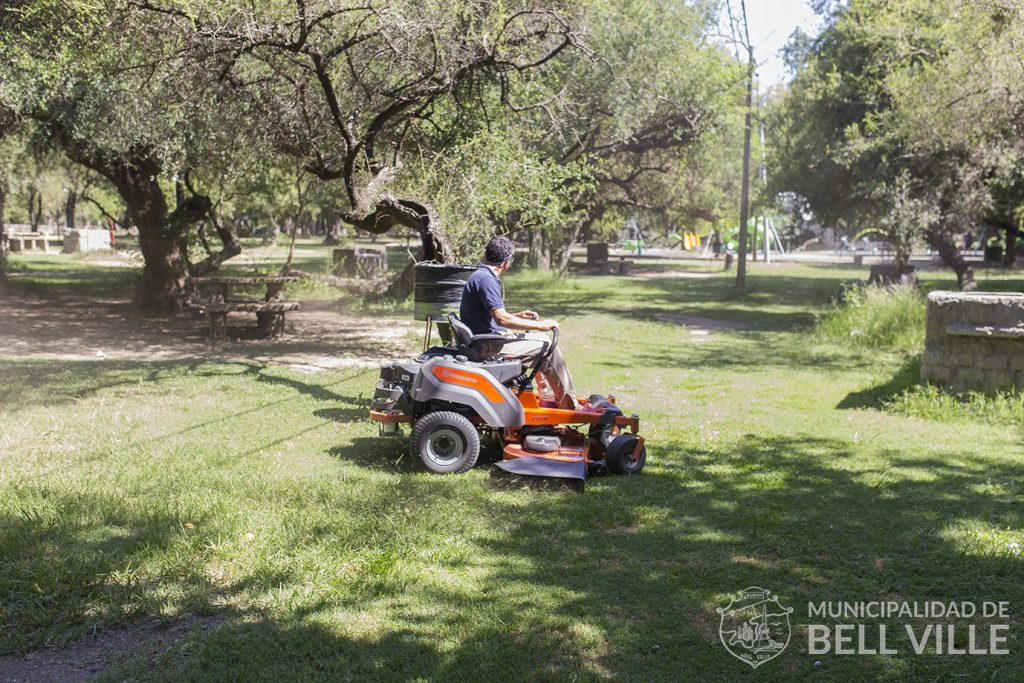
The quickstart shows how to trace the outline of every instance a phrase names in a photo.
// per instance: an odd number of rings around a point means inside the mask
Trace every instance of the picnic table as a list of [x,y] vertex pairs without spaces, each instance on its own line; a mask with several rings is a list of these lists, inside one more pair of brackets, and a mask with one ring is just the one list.
[[[298,302],[282,300],[283,288],[286,283],[300,280],[294,276],[268,275],[266,276],[202,276],[193,278],[193,282],[199,287],[206,288],[212,292],[210,298],[192,301],[193,307],[205,311],[209,319],[211,339],[221,339],[227,336],[227,314],[233,312],[255,312],[257,319],[256,329],[261,337],[279,337],[284,331],[285,313],[299,308]],[[265,297],[261,300],[239,298],[232,296],[232,290],[237,287],[253,287],[265,287]]]

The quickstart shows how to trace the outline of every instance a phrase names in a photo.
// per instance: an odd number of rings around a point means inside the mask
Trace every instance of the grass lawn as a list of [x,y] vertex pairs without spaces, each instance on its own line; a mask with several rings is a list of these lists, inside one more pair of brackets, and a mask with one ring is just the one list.
[[[0,357],[0,654],[19,655],[109,630],[204,614],[216,620],[156,653],[121,649],[98,674],[102,680],[567,680],[1024,680],[1024,556],[1024,425],[951,411],[926,420],[884,408],[908,362],[899,353],[869,352],[814,334],[813,323],[845,283],[865,273],[839,267],[754,264],[750,299],[729,301],[730,277],[693,268],[651,277],[577,277],[564,282],[527,272],[508,277],[507,300],[563,319],[563,345],[581,393],[614,393],[626,411],[640,413],[649,453],[647,468],[637,477],[592,479],[585,494],[497,486],[485,464],[462,476],[431,476],[405,453],[406,440],[381,440],[366,415],[377,372],[366,368],[306,375],[274,364],[88,361]],[[809,601],[1009,601],[1009,656],[915,656],[901,626],[888,628],[896,655],[848,656],[806,654]],[[792,638],[785,653],[754,671],[729,655],[719,640],[719,608],[748,585],[771,589],[792,612]],[[101,290],[121,275],[83,263],[69,275]],[[949,273],[924,272],[924,287],[952,287]],[[993,276],[983,286],[1020,291],[1024,281]],[[46,288],[43,276],[17,286]]]

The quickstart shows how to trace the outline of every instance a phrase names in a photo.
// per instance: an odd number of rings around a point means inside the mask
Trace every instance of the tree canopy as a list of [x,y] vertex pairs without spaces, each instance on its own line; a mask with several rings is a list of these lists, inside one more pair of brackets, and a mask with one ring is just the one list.
[[[304,220],[380,234],[399,228],[420,235],[423,258],[449,262],[472,258],[495,232],[525,235],[533,265],[566,268],[572,244],[634,219],[662,227],[735,221],[747,63],[717,38],[719,3],[702,0],[537,0],[428,2],[395,0],[264,0],[242,4],[225,0],[13,0],[0,8],[0,204],[13,191],[33,223],[59,177],[69,225],[81,206],[137,228],[145,265],[136,300],[142,306],[174,309],[191,295],[191,276],[214,270],[243,249],[237,230]],[[1021,135],[1022,9],[1004,0],[852,1],[816,3],[828,19],[819,36],[796,35],[787,48],[795,79],[776,93],[767,115],[768,172],[760,203],[797,194],[823,224],[853,233],[869,228],[885,233],[903,263],[915,243],[924,239],[956,270],[962,287],[973,287],[973,274],[957,247],[964,232],[999,236],[1012,260],[1024,199]]]
[[907,257],[910,243],[919,237],[928,241],[957,273],[962,288],[974,288],[973,274],[958,250],[960,235],[995,227],[1006,235],[1009,259],[1020,224],[1021,190],[1021,96],[1022,12],[1018,4],[991,0],[969,3],[946,0],[893,3],[876,0],[857,0],[833,7],[831,21],[819,37],[794,41],[791,52],[796,76],[782,104],[774,112],[770,192],[796,191],[824,222],[853,230],[878,226]]
[[[565,262],[569,245],[606,216],[648,212],[679,217],[713,217],[693,163],[711,146],[734,99],[735,64],[709,37],[714,21],[713,5],[699,2],[554,2],[461,0],[454,2],[271,0],[245,4],[188,0],[99,0],[75,3],[20,0],[1,10],[0,111],[99,176],[119,195],[139,232],[146,264],[139,300],[144,306],[175,307],[189,294],[189,274],[217,265],[240,249],[230,221],[217,221],[217,210],[246,203],[237,198],[280,183],[296,169],[337,190],[337,216],[350,226],[376,234],[401,226],[420,231],[424,258],[451,261],[472,254],[489,233],[527,231],[539,259]],[[190,261],[186,237],[212,223],[223,240],[223,250],[199,264]]]

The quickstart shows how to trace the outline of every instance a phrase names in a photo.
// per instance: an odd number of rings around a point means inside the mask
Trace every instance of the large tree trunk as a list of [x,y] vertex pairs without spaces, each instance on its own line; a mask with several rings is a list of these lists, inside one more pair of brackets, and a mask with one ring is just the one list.
[[169,212],[166,199],[157,179],[159,174],[154,162],[139,160],[134,163],[122,165],[113,180],[128,209],[132,221],[139,231],[140,246],[144,260],[144,268],[133,298],[133,304],[141,308],[168,311],[180,311],[193,292],[186,255],[181,248],[181,237],[191,225],[208,216],[211,207],[209,199],[200,195],[185,196],[179,187],[179,203],[173,212]]
[[1014,265],[1016,261],[1016,251],[1018,238],[1024,237],[1024,233],[1020,230],[1013,216],[1012,211],[1007,211],[1000,214],[993,214],[986,217],[985,223],[990,227],[995,228],[1003,232],[1006,238],[1006,249],[1004,253],[1003,260],[1004,265],[1008,267]]
[[30,186],[28,192],[28,215],[32,233],[38,232],[42,212],[41,194],[34,186]]
[[68,192],[67,199],[65,203],[65,214],[66,228],[70,230],[75,228],[76,220],[76,213],[77,193],[71,188]]
[[941,230],[930,234],[929,241],[938,252],[943,261],[956,272],[959,288],[963,291],[973,291],[978,288],[974,275],[972,267],[965,261],[952,232]]
[[583,231],[585,230],[589,231],[590,225],[590,221],[576,223],[572,233],[559,258],[559,265],[558,274],[561,276],[567,272],[571,261],[573,244],[574,245]]
[[530,229],[529,235],[527,259],[527,263],[530,268],[542,270],[550,270],[550,253],[545,242],[545,238],[542,229]]
[[173,311],[181,311],[192,290],[185,258],[180,248],[178,239],[164,234],[150,226],[146,227],[138,223],[141,250],[145,261],[142,278],[138,281],[132,303],[140,308]]
[[330,246],[340,245],[341,241],[342,225],[340,221],[336,220],[331,223],[327,229],[324,244]]
[[[171,213],[159,181],[163,169],[160,162],[147,147],[119,152],[92,147],[90,143],[70,136],[58,120],[47,120],[51,131],[71,159],[101,174],[114,185],[126,206],[128,219],[122,224],[132,224],[138,229],[140,247],[144,260],[143,272],[133,297],[133,304],[141,308],[165,311],[180,311],[194,292],[188,270],[187,254],[180,248],[182,237],[192,225],[208,218],[213,205],[208,197],[193,193],[186,197],[181,181],[176,184],[177,205]],[[187,173],[183,183],[188,184]]]

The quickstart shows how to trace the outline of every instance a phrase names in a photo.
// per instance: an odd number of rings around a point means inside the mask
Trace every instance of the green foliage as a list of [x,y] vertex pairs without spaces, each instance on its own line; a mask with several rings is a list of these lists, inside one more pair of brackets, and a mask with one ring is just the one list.
[[[457,255],[472,253],[494,232],[527,231],[555,257],[587,226],[645,213],[668,226],[718,214],[730,201],[718,187],[729,177],[706,172],[725,139],[722,126],[738,103],[736,64],[707,38],[713,26],[713,3],[645,0],[552,3],[404,2],[338,8],[331,1],[238,3],[174,0],[146,6],[118,3],[14,2],[0,21],[0,110],[46,122],[40,137],[86,157],[77,147],[151,161],[168,196],[183,177],[213,202],[222,217],[277,221],[298,212],[315,210],[331,224],[344,217],[354,224],[390,195],[409,196],[430,206],[450,233]],[[326,182],[303,191],[296,170],[313,172]]]
[[816,330],[820,338],[860,351],[873,351],[915,353],[923,346],[925,317],[925,298],[918,289],[904,286],[884,287],[853,285],[846,288],[838,303],[819,318]]
[[856,0],[836,7],[825,30],[816,39],[792,45],[791,57],[798,73],[783,103],[773,111],[772,192],[793,191],[802,195],[825,224],[855,232],[864,228],[880,228],[905,256],[911,243],[922,238],[952,246],[953,234],[986,226],[1006,230],[1018,225],[1024,200],[1024,153],[1019,144],[1019,129],[1024,119],[1020,59],[1024,52],[1024,13],[1018,3],[917,0],[895,3],[884,0]]
[[408,196],[427,197],[437,212],[459,261],[477,259],[489,237],[513,227],[517,229],[564,231],[570,209],[567,185],[571,180],[575,187],[584,187],[589,170],[580,162],[561,164],[539,155],[536,149],[528,147],[513,130],[481,130],[474,138],[416,159],[403,169],[401,188]]

